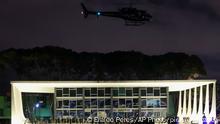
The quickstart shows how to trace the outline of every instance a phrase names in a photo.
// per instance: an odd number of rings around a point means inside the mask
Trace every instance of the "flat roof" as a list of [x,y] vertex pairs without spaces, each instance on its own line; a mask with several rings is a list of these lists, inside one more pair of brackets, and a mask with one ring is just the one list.
[[114,81],[11,81],[11,85],[15,86],[24,92],[33,92],[38,89],[45,89],[45,91],[47,91],[54,92],[54,88],[59,87],[83,87],[87,88],[94,87],[169,87],[169,91],[178,91],[192,88],[213,83],[216,83],[216,80],[116,80]]

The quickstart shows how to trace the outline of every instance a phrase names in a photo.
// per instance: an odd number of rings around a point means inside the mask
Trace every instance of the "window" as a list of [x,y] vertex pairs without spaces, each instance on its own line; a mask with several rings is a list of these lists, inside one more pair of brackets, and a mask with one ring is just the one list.
[[160,96],[160,91],[158,89],[154,89],[154,96]]
[[104,96],[104,90],[98,90],[98,94],[99,98],[100,96]]
[[119,99],[119,108],[124,108],[125,106],[125,99]]
[[77,108],[83,108],[83,100],[77,100]]
[[71,100],[70,103],[70,108],[76,108],[76,101],[75,100]]
[[104,108],[104,99],[99,99],[98,102],[98,107],[100,108]]
[[69,106],[69,100],[64,100],[63,103],[64,108],[68,108]]
[[118,99],[113,99],[113,106],[114,108],[118,108]]
[[56,96],[58,97],[62,97],[62,89],[57,89],[56,92]]
[[167,88],[163,87],[164,88],[160,88],[161,97],[162,96],[166,96],[167,94]]
[[96,108],[97,106],[97,99],[91,99],[91,105]]
[[153,96],[153,88],[147,88],[147,96]]
[[84,103],[85,108],[90,108],[90,100],[85,100]]
[[161,98],[161,106],[163,107],[167,107],[167,98]]
[[63,94],[65,95],[69,95],[69,88],[63,88]]
[[134,108],[137,108],[139,104],[139,99],[133,99],[133,104]]
[[118,88],[113,88],[113,96],[118,96]]
[[133,88],[133,96],[139,96],[139,88]]
[[141,90],[141,96],[146,96],[146,90]]
[[119,96],[125,96],[125,88],[119,88]]
[[132,99],[127,99],[126,102],[126,107],[128,108],[132,108]]
[[85,97],[89,97],[90,95],[90,91],[91,90],[87,89],[85,91]]
[[111,99],[105,99],[105,104],[106,106],[110,106],[111,104]]
[[147,107],[146,103],[146,99],[141,99],[141,107],[146,108]]
[[97,96],[97,88],[91,88],[91,96]]
[[62,101],[57,101],[57,108],[62,108]]
[[126,96],[132,96],[132,90],[126,90]]
[[74,89],[70,89],[70,95],[71,97],[75,97],[76,95],[76,90]]
[[77,96],[82,96],[83,92],[83,89],[81,88],[77,88]]
[[111,96],[111,88],[105,88],[105,96]]

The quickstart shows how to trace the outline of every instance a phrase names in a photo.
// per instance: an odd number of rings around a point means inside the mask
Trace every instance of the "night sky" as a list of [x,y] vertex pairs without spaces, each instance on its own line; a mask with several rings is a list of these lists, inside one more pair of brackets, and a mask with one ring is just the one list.
[[71,49],[78,52],[84,51],[93,52],[109,52],[117,50],[124,50],[122,51],[133,50],[140,51],[149,55],[154,55],[163,54],[169,52],[184,52],[188,54],[195,54],[200,56],[204,62],[207,70],[210,77],[220,79],[220,0],[133,0],[133,7],[146,10],[153,15],[153,21],[142,26],[136,27],[125,26],[123,20],[115,18],[103,17],[98,18],[90,14],[87,19],[84,19],[80,12],[81,12],[80,2],[84,3],[88,9],[95,10],[101,10],[105,11],[110,10],[116,10],[122,7],[129,7],[129,0],[0,0],[0,51],[4,50],[8,48],[32,48],[38,46],[53,45]]

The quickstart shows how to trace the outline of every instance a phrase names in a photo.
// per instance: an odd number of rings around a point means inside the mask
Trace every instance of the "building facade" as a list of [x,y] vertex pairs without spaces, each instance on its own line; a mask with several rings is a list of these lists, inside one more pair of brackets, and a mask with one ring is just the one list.
[[[148,80],[142,80],[140,81],[15,81],[11,82],[12,88],[12,124],[22,123],[26,122],[27,118],[24,113],[25,106],[22,103],[22,93],[49,93],[53,94],[53,118],[60,120],[68,118],[74,119],[77,123],[80,119],[83,122],[91,122],[98,118],[98,121],[116,121],[115,119],[123,119],[118,121],[128,122],[140,121],[147,118],[166,118],[169,114],[169,110],[175,107],[169,102],[170,93],[178,94],[178,110],[177,114],[179,123],[186,121],[198,123],[202,123],[202,119],[205,115],[207,121],[215,120],[216,114],[216,80]],[[122,120],[124,119],[131,119],[129,120]]]

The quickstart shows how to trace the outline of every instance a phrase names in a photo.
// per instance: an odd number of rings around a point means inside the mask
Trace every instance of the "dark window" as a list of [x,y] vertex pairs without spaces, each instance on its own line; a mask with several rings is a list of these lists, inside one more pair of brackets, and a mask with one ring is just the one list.
[[70,108],[76,108],[76,101],[75,100],[71,100],[70,103]]
[[139,96],[139,88],[133,88],[133,96]]
[[133,105],[139,105],[139,100],[137,99],[133,99]]
[[105,88],[105,96],[111,96],[111,88]]
[[100,108],[104,108],[104,99],[99,99],[98,102],[98,107]]
[[98,96],[104,96],[104,90],[98,90]]
[[69,100],[64,100],[63,102],[63,106],[68,107],[69,107]]
[[120,107],[118,108],[122,108],[125,107],[125,99],[119,99],[119,105]]
[[69,116],[69,111],[68,110],[64,110],[63,115],[65,116]]
[[97,94],[97,88],[91,88],[91,92],[92,96],[96,96]]
[[91,105],[97,105],[97,99],[91,99]]
[[77,94],[81,94],[82,96],[83,92],[83,89],[81,88],[77,88]]
[[118,96],[118,91],[119,90],[115,89],[113,91],[113,96]]
[[128,108],[132,108],[132,100],[130,99],[131,100],[126,100],[126,107]]
[[147,88],[147,93],[153,93],[153,88]]
[[85,90],[85,96],[88,97],[90,96],[90,90]]
[[119,88],[119,96],[125,96],[125,88]]
[[63,88],[63,94],[69,94],[69,88]]
[[160,94],[159,90],[155,89],[154,90],[154,96],[160,96]]
[[58,101],[57,104],[57,108],[62,108],[62,101]]
[[147,108],[146,107],[146,99],[142,99],[141,102],[141,107]]
[[119,100],[115,99],[113,101],[113,106],[114,108],[118,108],[118,101]]
[[146,96],[146,90],[141,90],[141,96]]
[[166,91],[167,88],[163,87],[162,89],[161,87],[161,93],[167,93],[167,89]]
[[56,90],[56,96],[58,97],[62,97],[62,90]]
[[77,100],[77,108],[83,108],[83,100]]
[[84,102],[85,108],[90,108],[90,100],[85,100],[85,104]]
[[111,105],[111,99],[105,99],[105,105]]
[[126,96],[132,96],[132,90],[126,90]]
[[76,96],[76,90],[70,90],[70,96],[72,97]]

